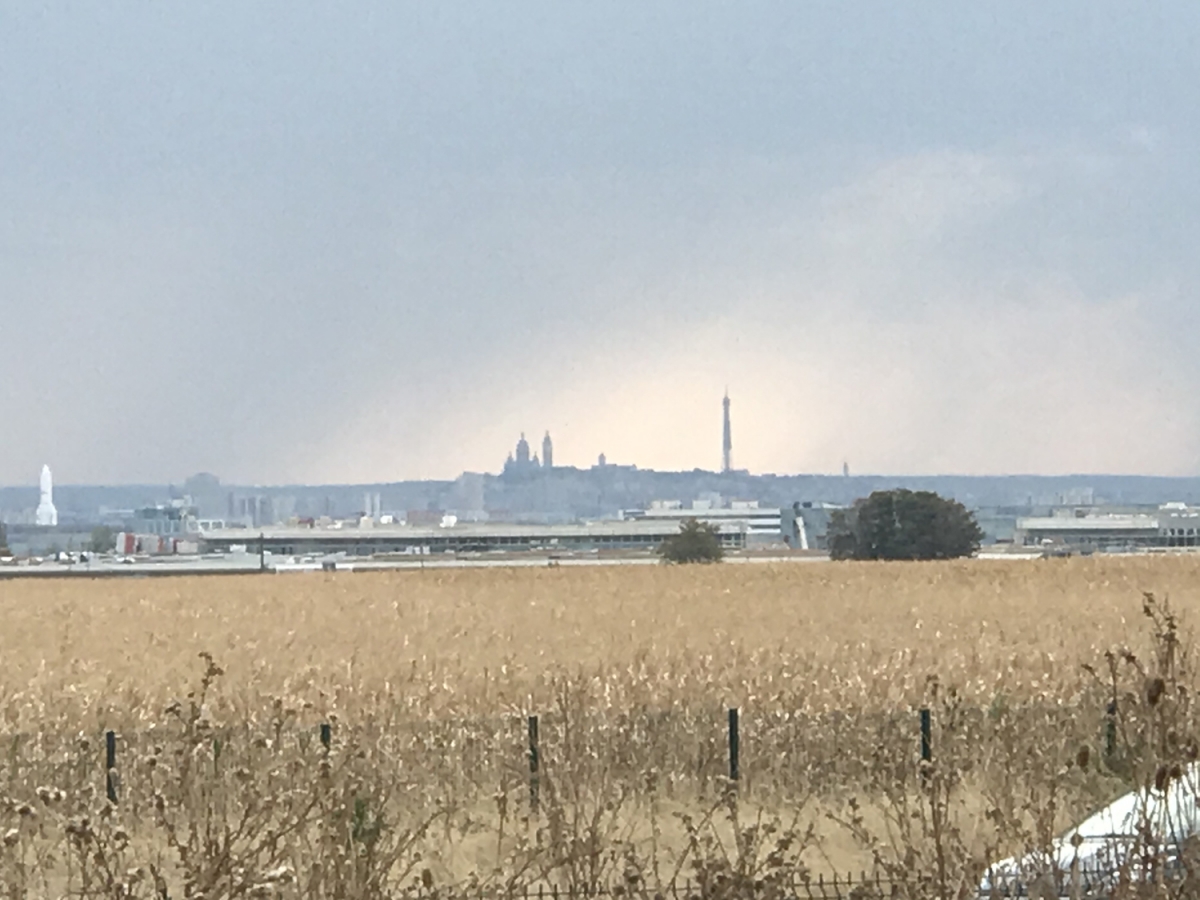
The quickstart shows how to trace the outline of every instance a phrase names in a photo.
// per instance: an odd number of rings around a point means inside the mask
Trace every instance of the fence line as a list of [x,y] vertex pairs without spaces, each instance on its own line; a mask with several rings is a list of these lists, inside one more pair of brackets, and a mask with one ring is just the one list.
[[[909,880],[862,873],[824,874],[794,878],[784,883],[747,881],[744,885],[731,882],[703,882],[687,879],[653,887],[637,882],[574,886],[562,886],[544,883],[513,885],[503,887],[467,884],[417,888],[414,893],[404,895],[414,900],[607,900],[612,897],[630,900],[697,900],[710,896],[748,898],[760,896],[793,900],[882,900],[886,898],[931,898],[937,896],[937,886],[929,881]],[[1070,872],[1058,872],[1057,895],[1086,897],[1099,900],[1110,896],[1130,873],[1096,866],[1081,866]],[[988,887],[975,888],[957,897],[973,895],[979,900],[1029,896],[1032,879],[991,877]]]
[[[651,892],[637,884],[620,884],[581,892],[550,885],[526,886],[497,893],[481,888],[461,888],[465,894],[452,893],[460,888],[444,888],[428,895],[430,899],[454,896],[500,897],[523,900],[575,900],[586,897],[651,897],[656,895],[688,900],[706,892],[706,886],[688,881]],[[891,896],[914,886],[862,873],[858,876],[817,874],[813,879],[797,881],[788,887],[797,900],[835,900]],[[122,793],[133,785],[129,778],[135,767],[120,767],[120,758],[136,752],[123,745],[116,730],[104,732],[104,785],[106,798],[114,805],[122,804]],[[922,782],[928,778],[935,754],[934,712],[925,706],[912,713],[913,756]],[[539,715],[526,716],[527,740],[527,772],[530,809],[535,816],[539,814],[543,756]],[[742,711],[735,707],[727,709],[726,743],[729,786],[736,789],[742,780]],[[320,722],[314,730],[300,730],[300,753],[316,752],[328,756],[337,746],[334,722]],[[1102,717],[1104,750],[1113,754],[1116,742],[1116,709],[1109,703]],[[1098,870],[1078,874],[1090,896],[1112,881],[1113,873]],[[230,729],[213,729],[208,733],[216,756],[230,746]],[[13,741],[11,758],[16,761],[20,736],[9,736]],[[618,728],[636,728],[636,720],[619,719]],[[480,721],[494,724],[513,721],[511,716]],[[440,729],[444,721],[412,722]],[[310,743],[303,736],[315,730],[317,741]],[[362,735],[360,730],[350,727],[349,734]],[[1002,885],[994,885],[993,893],[998,893]],[[386,734],[391,729],[381,729],[380,734]],[[485,754],[495,749],[484,747]]]
[[[540,781],[541,759],[539,715],[532,715],[527,718],[528,738],[529,793],[531,810],[537,814],[540,804]],[[737,707],[728,709],[727,720],[728,779],[731,785],[736,787],[740,779],[741,747],[740,724],[740,711]],[[117,781],[117,734],[113,729],[105,732],[105,778],[106,796],[111,803],[119,804]],[[932,760],[932,712],[927,708],[922,708],[919,713],[920,759],[927,766]],[[325,754],[331,753],[333,738],[333,727],[331,722],[322,722],[318,727],[319,740]],[[218,736],[214,741],[214,747],[221,748],[221,742]]]
[[[911,714],[913,751],[904,750],[903,729],[889,728],[877,738],[892,748],[894,760],[902,760],[908,752],[914,772],[926,778],[931,770],[935,753],[934,715],[930,708],[923,707]],[[449,735],[449,740],[458,741],[458,755],[472,751],[478,760],[494,761],[517,748],[516,721],[515,717],[476,720],[475,726],[508,724],[513,730],[510,736],[514,746],[506,748],[508,738],[496,743],[504,729],[481,732],[473,736]],[[393,735],[402,740],[407,735],[428,750],[444,749],[438,736],[448,726],[441,720],[407,722],[396,728],[349,727],[348,731],[355,739],[386,738]],[[724,776],[731,787],[749,789],[743,749],[741,709],[734,707],[727,710],[727,728],[724,737],[727,766]],[[526,716],[527,738],[527,773],[530,807],[536,813],[539,807],[545,756],[541,715]],[[655,725],[661,721],[666,727],[664,734],[670,735],[672,716],[669,712],[664,715],[654,714],[643,721],[634,716],[618,716],[612,725],[620,734],[633,734],[635,744],[653,748]],[[119,734],[112,729],[104,733],[104,784],[106,796],[113,804],[120,801],[120,773],[123,769],[118,763]],[[718,778],[720,757],[714,728],[707,738],[696,731],[701,745],[695,771],[702,780]],[[1105,757],[1110,759],[1117,750],[1116,712],[1110,702],[1097,722]],[[224,749],[233,749],[238,744],[236,726],[208,729],[207,734]],[[335,723],[324,721],[315,726],[321,752],[330,753],[334,745]],[[309,752],[309,729],[288,727],[283,731],[277,722],[274,728],[277,740],[285,733],[298,735],[302,754]],[[10,759],[15,763],[18,758],[18,748],[24,738],[40,739],[41,735],[9,735]],[[835,751],[830,761],[836,765],[837,726],[845,717],[836,714],[829,717],[812,717],[817,723],[829,719],[835,726],[833,740]],[[789,722],[771,740],[770,751],[777,751],[781,740],[797,729]],[[805,753],[803,738],[791,742],[784,741],[784,760],[794,752]],[[62,751],[74,739],[66,738],[38,744]],[[681,723],[695,730],[703,719],[685,717]],[[894,715],[888,715],[883,722],[899,727],[901,721]],[[86,755],[89,743],[84,737],[78,745]],[[777,752],[772,752],[763,758],[777,762]],[[564,748],[564,762],[569,762],[570,746]],[[772,719],[767,719],[767,728],[774,732]],[[749,774],[756,772],[752,755]],[[952,732],[956,726],[952,722],[944,727]],[[459,724],[472,724],[467,720],[453,720]],[[270,725],[263,723],[262,729],[270,733]],[[125,756],[131,748],[124,748],[119,755]],[[438,768],[436,758],[431,771]]]
[[[412,900],[502,900],[606,900],[611,897],[632,900],[663,898],[671,900],[698,900],[713,894],[715,885],[686,880],[652,888],[634,883],[572,887],[543,884],[495,888],[471,885],[422,889],[411,895]],[[719,891],[718,896],[753,897],[757,892],[774,897],[782,894],[795,900],[864,900],[894,896],[902,886],[899,882],[863,874],[823,875],[804,880],[798,879],[785,886],[774,886],[768,891],[762,886],[747,885],[748,894]]]

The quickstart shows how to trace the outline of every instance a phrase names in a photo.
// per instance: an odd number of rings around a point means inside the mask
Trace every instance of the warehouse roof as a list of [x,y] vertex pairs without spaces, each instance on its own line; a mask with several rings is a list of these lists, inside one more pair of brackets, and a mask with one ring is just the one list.
[[[503,523],[462,523],[447,527],[395,525],[352,526],[344,527],[269,526],[260,528],[224,528],[203,532],[203,539],[213,541],[256,542],[260,535],[269,540],[309,540],[314,539],[352,542],[398,540],[421,540],[445,538],[583,538],[587,537],[657,535],[675,533],[679,527],[677,522],[668,520],[634,520],[616,521],[606,520],[592,523],[538,525]],[[721,534],[738,534],[747,530],[744,522],[722,522],[714,526]]]
[[1157,532],[1159,528],[1159,520],[1156,516],[1136,515],[1103,515],[1079,517],[1040,517],[1018,518],[1016,524],[1017,530],[1030,531],[1053,531],[1068,532],[1089,531],[1140,530]]

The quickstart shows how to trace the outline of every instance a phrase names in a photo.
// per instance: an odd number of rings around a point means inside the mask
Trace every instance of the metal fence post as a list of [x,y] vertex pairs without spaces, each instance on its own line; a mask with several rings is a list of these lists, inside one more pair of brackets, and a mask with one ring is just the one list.
[[923,778],[927,773],[928,767],[932,762],[932,718],[930,709],[926,707],[920,710],[921,756],[922,765],[921,769]]
[[105,734],[106,746],[106,793],[108,801],[114,805],[118,803],[117,780],[118,774],[116,768],[116,736],[114,731],[110,730]]
[[729,708],[728,714],[729,773],[731,781],[738,782],[740,775],[740,745],[739,722],[739,710],[735,708]]
[[539,740],[539,721],[537,715],[530,715],[528,720],[529,763],[530,779],[530,803],[531,809],[534,813],[538,812],[540,803],[539,790],[539,775],[540,763]]
[[1111,700],[1107,705],[1106,710],[1105,733],[1105,749],[1106,761],[1111,760],[1115,756],[1117,747],[1117,704],[1115,700]]

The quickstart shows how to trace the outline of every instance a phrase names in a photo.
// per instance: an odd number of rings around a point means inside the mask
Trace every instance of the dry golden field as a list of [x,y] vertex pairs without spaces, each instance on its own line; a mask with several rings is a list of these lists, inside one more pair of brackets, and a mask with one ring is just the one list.
[[[1142,610],[1144,591],[1168,600],[1187,626],[1200,602],[1200,557],[1159,556],[921,564],[805,564],[472,570],[123,580],[0,581],[0,871],[13,896],[162,896],[232,896],[384,897],[405,886],[555,884],[580,889],[620,881],[649,891],[682,879],[758,881],[837,869],[971,881],[985,858],[1033,843],[1123,788],[1149,757],[1141,736],[1150,726],[1141,681],[1166,666],[1168,680],[1191,678],[1186,664],[1153,656],[1164,647]],[[725,710],[742,710],[742,778],[735,792],[728,783]],[[531,809],[525,716],[541,716],[539,807]],[[106,808],[103,733],[118,734],[119,804]],[[916,710],[934,710],[934,764],[921,772]],[[1103,708],[1115,691],[1121,706],[1110,738]],[[1137,655],[1106,667],[1105,651],[1122,644]],[[328,752],[316,740],[321,721],[334,725]],[[1177,730],[1191,727],[1191,707],[1177,706]]]

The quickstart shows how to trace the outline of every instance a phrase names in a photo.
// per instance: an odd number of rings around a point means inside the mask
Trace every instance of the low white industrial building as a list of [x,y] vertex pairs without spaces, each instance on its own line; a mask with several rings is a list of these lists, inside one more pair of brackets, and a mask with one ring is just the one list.
[[[658,519],[558,525],[534,525],[495,523],[448,523],[445,527],[372,524],[368,527],[275,526],[258,529],[228,528],[203,532],[200,538],[202,552],[266,551],[278,555],[325,555],[341,553],[360,558],[384,554],[487,553],[626,551],[653,551],[667,538],[679,533],[679,519]],[[742,522],[722,522],[717,528],[723,548],[731,550],[747,546],[747,529]]]
[[1015,543],[1027,546],[1059,546],[1107,550],[1125,550],[1159,548],[1180,548],[1200,546],[1200,510],[1181,503],[1170,503],[1151,511],[1106,512],[1101,508],[1073,510],[1073,514],[1019,518],[1016,523]]
[[661,522],[678,524],[688,518],[719,527],[734,526],[744,529],[748,544],[776,544],[784,542],[784,513],[779,507],[761,507],[757,501],[731,501],[728,506],[719,506],[708,500],[697,500],[686,508],[681,501],[655,501],[646,509],[622,510],[621,521]]

